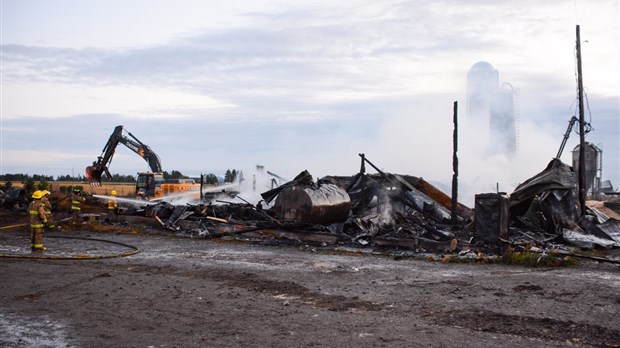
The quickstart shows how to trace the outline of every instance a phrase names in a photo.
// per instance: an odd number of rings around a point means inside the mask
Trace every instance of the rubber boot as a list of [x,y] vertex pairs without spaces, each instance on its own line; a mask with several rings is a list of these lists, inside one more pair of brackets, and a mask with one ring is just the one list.
[[47,250],[47,248],[41,244],[32,244],[32,249],[31,247],[32,252],[42,252]]

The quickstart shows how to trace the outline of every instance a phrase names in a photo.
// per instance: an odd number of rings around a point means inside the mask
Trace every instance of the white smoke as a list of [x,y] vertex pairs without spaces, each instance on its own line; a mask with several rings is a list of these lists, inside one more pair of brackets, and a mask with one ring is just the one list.
[[[464,107],[459,102],[458,131],[459,187],[459,201],[473,208],[474,194],[500,191],[510,193],[522,182],[543,170],[556,153],[562,139],[550,136],[549,132],[531,123],[520,123],[520,144],[514,157],[487,150],[492,145],[487,142],[488,137],[480,136],[486,127],[468,123],[464,116]],[[422,177],[439,188],[451,188],[452,172],[453,101],[446,100],[441,103],[430,103],[420,106],[409,115],[391,118],[383,125],[381,140],[377,150],[366,152],[367,157],[385,171]],[[450,191],[443,189],[444,193],[450,195]]]
[[[238,203],[247,202],[253,205],[257,204],[263,199],[261,193],[265,192],[271,189],[279,186],[288,180],[282,180],[268,173],[269,169],[257,163],[254,168],[243,169],[239,171],[243,173],[242,181],[238,175],[237,181],[239,194],[235,198],[230,200],[231,202]],[[264,207],[268,206],[265,202],[260,202]],[[289,180],[293,178],[284,178]],[[275,174],[279,176],[276,172]]]

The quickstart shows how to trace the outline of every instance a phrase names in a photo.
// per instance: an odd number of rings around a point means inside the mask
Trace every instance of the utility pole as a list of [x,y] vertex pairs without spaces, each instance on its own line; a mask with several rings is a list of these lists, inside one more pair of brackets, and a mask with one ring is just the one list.
[[457,215],[458,193],[458,159],[457,155],[458,145],[458,102],[455,100],[453,108],[453,122],[454,126],[453,133],[453,167],[452,190],[451,213],[451,220],[452,224],[457,224]]
[[576,27],[576,45],[577,67],[578,91],[579,117],[579,132],[580,136],[579,155],[578,183],[579,193],[579,200],[581,208],[581,216],[585,215],[586,211],[585,200],[585,138],[583,94],[582,67],[580,37],[580,28],[578,24]]
[[362,209],[362,213],[365,214],[366,212],[366,184],[365,163],[365,153],[364,155],[363,153],[358,155],[361,157],[360,177],[361,183],[361,193]]

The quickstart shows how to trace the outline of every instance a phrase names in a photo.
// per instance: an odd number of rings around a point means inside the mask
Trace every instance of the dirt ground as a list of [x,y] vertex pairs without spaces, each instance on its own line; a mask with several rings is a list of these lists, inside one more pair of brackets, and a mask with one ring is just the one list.
[[[299,244],[257,243],[181,238],[109,229],[106,233],[97,233],[82,228],[72,231],[47,233],[45,243],[50,249],[38,259],[0,258],[0,347],[391,347],[414,346],[445,347],[554,347],[579,346],[620,347],[620,266],[584,261],[576,266],[557,268],[531,268],[494,264],[450,264],[383,255],[372,251],[354,252],[350,249]],[[18,227],[0,229],[0,253],[29,255],[28,229]],[[100,258],[129,251],[129,245],[138,248],[138,253],[126,257]],[[0,221],[3,227],[16,220],[4,212]],[[96,258],[60,260],[52,257],[69,255]],[[124,244],[111,244],[91,238],[108,240]],[[57,237],[85,237],[80,239]]]

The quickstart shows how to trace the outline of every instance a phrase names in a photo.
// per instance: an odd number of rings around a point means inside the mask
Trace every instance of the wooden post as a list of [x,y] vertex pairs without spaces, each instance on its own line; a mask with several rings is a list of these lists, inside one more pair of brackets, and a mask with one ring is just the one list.
[[204,196],[203,192],[204,180],[204,175],[205,174],[201,173],[200,178],[200,193],[199,198],[200,196],[200,200],[202,203]]
[[366,184],[365,163],[365,154],[361,153],[363,154],[359,154],[361,158],[361,165],[360,170],[361,178],[360,176],[361,188],[361,192],[362,210],[362,214],[365,214],[366,208]]
[[455,100],[453,108],[453,122],[454,126],[453,133],[453,166],[452,189],[451,214],[451,220],[452,224],[457,224],[457,215],[458,193],[458,159],[457,155],[458,147],[458,102]]
[[580,136],[579,155],[578,181],[579,195],[579,200],[581,208],[581,216],[585,215],[586,212],[585,199],[585,138],[583,94],[582,68],[580,38],[580,28],[578,24],[576,27],[576,53],[577,57],[578,89],[579,120],[579,132]]

